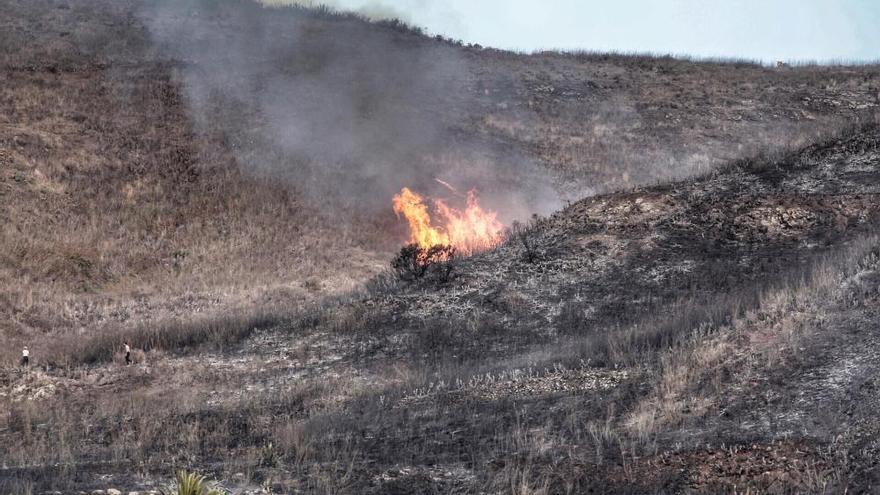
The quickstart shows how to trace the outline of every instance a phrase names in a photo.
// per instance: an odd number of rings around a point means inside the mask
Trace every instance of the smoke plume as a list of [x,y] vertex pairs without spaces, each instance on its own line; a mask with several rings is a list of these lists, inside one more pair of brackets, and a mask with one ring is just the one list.
[[473,135],[473,119],[479,119],[479,106],[471,86],[473,67],[462,49],[415,34],[397,24],[373,24],[354,17],[296,7],[271,7],[244,0],[163,0],[144,9],[141,16],[160,52],[180,62],[178,76],[184,87],[195,120],[203,131],[220,132],[227,137],[240,165],[251,172],[284,180],[309,199],[362,213],[390,211],[390,197],[406,185],[430,193],[439,189],[436,177],[463,189],[479,188],[484,204],[499,210],[504,221],[556,207],[557,198],[545,171],[517,153]]

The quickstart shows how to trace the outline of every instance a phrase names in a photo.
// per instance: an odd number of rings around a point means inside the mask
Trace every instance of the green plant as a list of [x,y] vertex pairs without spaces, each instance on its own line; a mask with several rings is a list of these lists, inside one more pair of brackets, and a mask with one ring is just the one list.
[[163,495],[224,495],[223,491],[210,487],[206,481],[206,477],[194,472],[187,472],[184,470],[179,470],[176,475],[176,488],[161,491]]

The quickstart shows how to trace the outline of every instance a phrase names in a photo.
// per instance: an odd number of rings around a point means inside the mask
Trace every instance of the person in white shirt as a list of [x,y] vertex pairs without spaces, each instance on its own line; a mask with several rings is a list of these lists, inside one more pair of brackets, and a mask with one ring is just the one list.
[[27,347],[24,347],[22,351],[21,366],[26,368],[29,364],[29,351]]
[[128,342],[124,342],[125,361],[126,365],[130,365],[132,363],[131,358],[131,350],[130,346]]

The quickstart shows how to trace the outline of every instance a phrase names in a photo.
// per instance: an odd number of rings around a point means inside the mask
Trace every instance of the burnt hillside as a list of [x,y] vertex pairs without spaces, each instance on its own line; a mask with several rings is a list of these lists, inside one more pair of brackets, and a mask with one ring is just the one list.
[[[880,352],[876,336],[878,251],[876,234],[880,156],[880,132],[873,122],[823,142],[780,156],[735,162],[698,178],[585,199],[533,224],[530,231],[538,256],[530,262],[515,239],[490,252],[460,261],[451,282],[374,280],[368,289],[317,305],[265,328],[227,333],[222,346],[153,347],[134,370],[109,363],[62,372],[4,376],[10,405],[4,455],[20,465],[47,464],[79,467],[77,479],[49,468],[4,470],[8,480],[31,480],[41,487],[153,486],[169,467],[181,463],[207,470],[230,487],[244,488],[270,478],[280,490],[359,493],[415,493],[438,487],[455,492],[502,492],[510,485],[573,493],[590,490],[638,493],[781,489],[781,493],[852,489],[870,491],[875,485],[876,381]],[[124,334],[139,347],[163,340],[150,331]],[[121,458],[112,447],[127,438],[139,439]],[[176,386],[191,399],[180,403],[163,391]],[[130,476],[132,464],[154,473],[143,480]],[[114,336],[95,336],[85,348],[103,345]],[[56,426],[49,432],[23,435],[43,423]],[[59,452],[53,448],[62,437],[76,446]],[[133,390],[132,401],[118,404],[116,394]],[[249,479],[235,474],[246,468],[255,470]],[[215,339],[218,328],[196,337]],[[50,407],[60,401],[82,407]],[[184,328],[163,329],[170,337]]]
[[432,185],[438,175],[465,188],[479,186],[488,205],[500,210],[505,221],[551,211],[565,198],[705,171],[728,159],[808,142],[877,105],[877,67],[807,67],[779,70],[741,63],[722,63],[614,55],[512,54],[434,40],[396,23],[372,24],[352,16],[292,8],[267,10],[251,2],[74,2],[41,0],[34,2],[5,1],[0,28],[2,93],[2,262],[3,333],[22,341],[50,328],[84,331],[97,327],[186,319],[195,311],[207,315],[235,308],[293,306],[319,295],[348,290],[379,270],[404,234],[387,207],[389,193],[402,185]]
[[[514,54],[432,38],[399,23],[371,23],[352,15],[298,8],[268,9],[250,1],[0,0],[0,281],[0,494],[103,489],[157,490],[178,467],[204,472],[234,493],[525,493],[766,491],[780,493],[876,491],[878,338],[878,189],[880,182],[880,69],[876,66],[763,67],[758,64],[602,54]],[[481,201],[507,221],[532,219],[526,229],[491,251],[455,261],[450,280],[399,281],[388,272],[388,261],[406,239],[405,224],[391,212],[390,194],[407,185],[430,194],[437,178],[481,192]],[[31,349],[32,368],[14,366],[24,345]],[[134,365],[123,366],[122,342],[134,346]]]

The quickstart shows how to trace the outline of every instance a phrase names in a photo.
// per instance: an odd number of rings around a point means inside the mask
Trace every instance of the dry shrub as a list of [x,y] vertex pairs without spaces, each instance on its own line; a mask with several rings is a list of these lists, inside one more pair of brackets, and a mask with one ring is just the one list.
[[277,447],[282,451],[285,459],[295,466],[301,465],[312,456],[316,448],[316,441],[313,434],[306,425],[301,423],[291,421],[276,427],[273,437],[277,443]]
[[456,250],[453,246],[437,245],[427,248],[423,248],[416,244],[408,244],[402,248],[391,262],[391,267],[401,280],[410,281],[420,280],[427,275],[442,283],[450,281],[455,267]]

